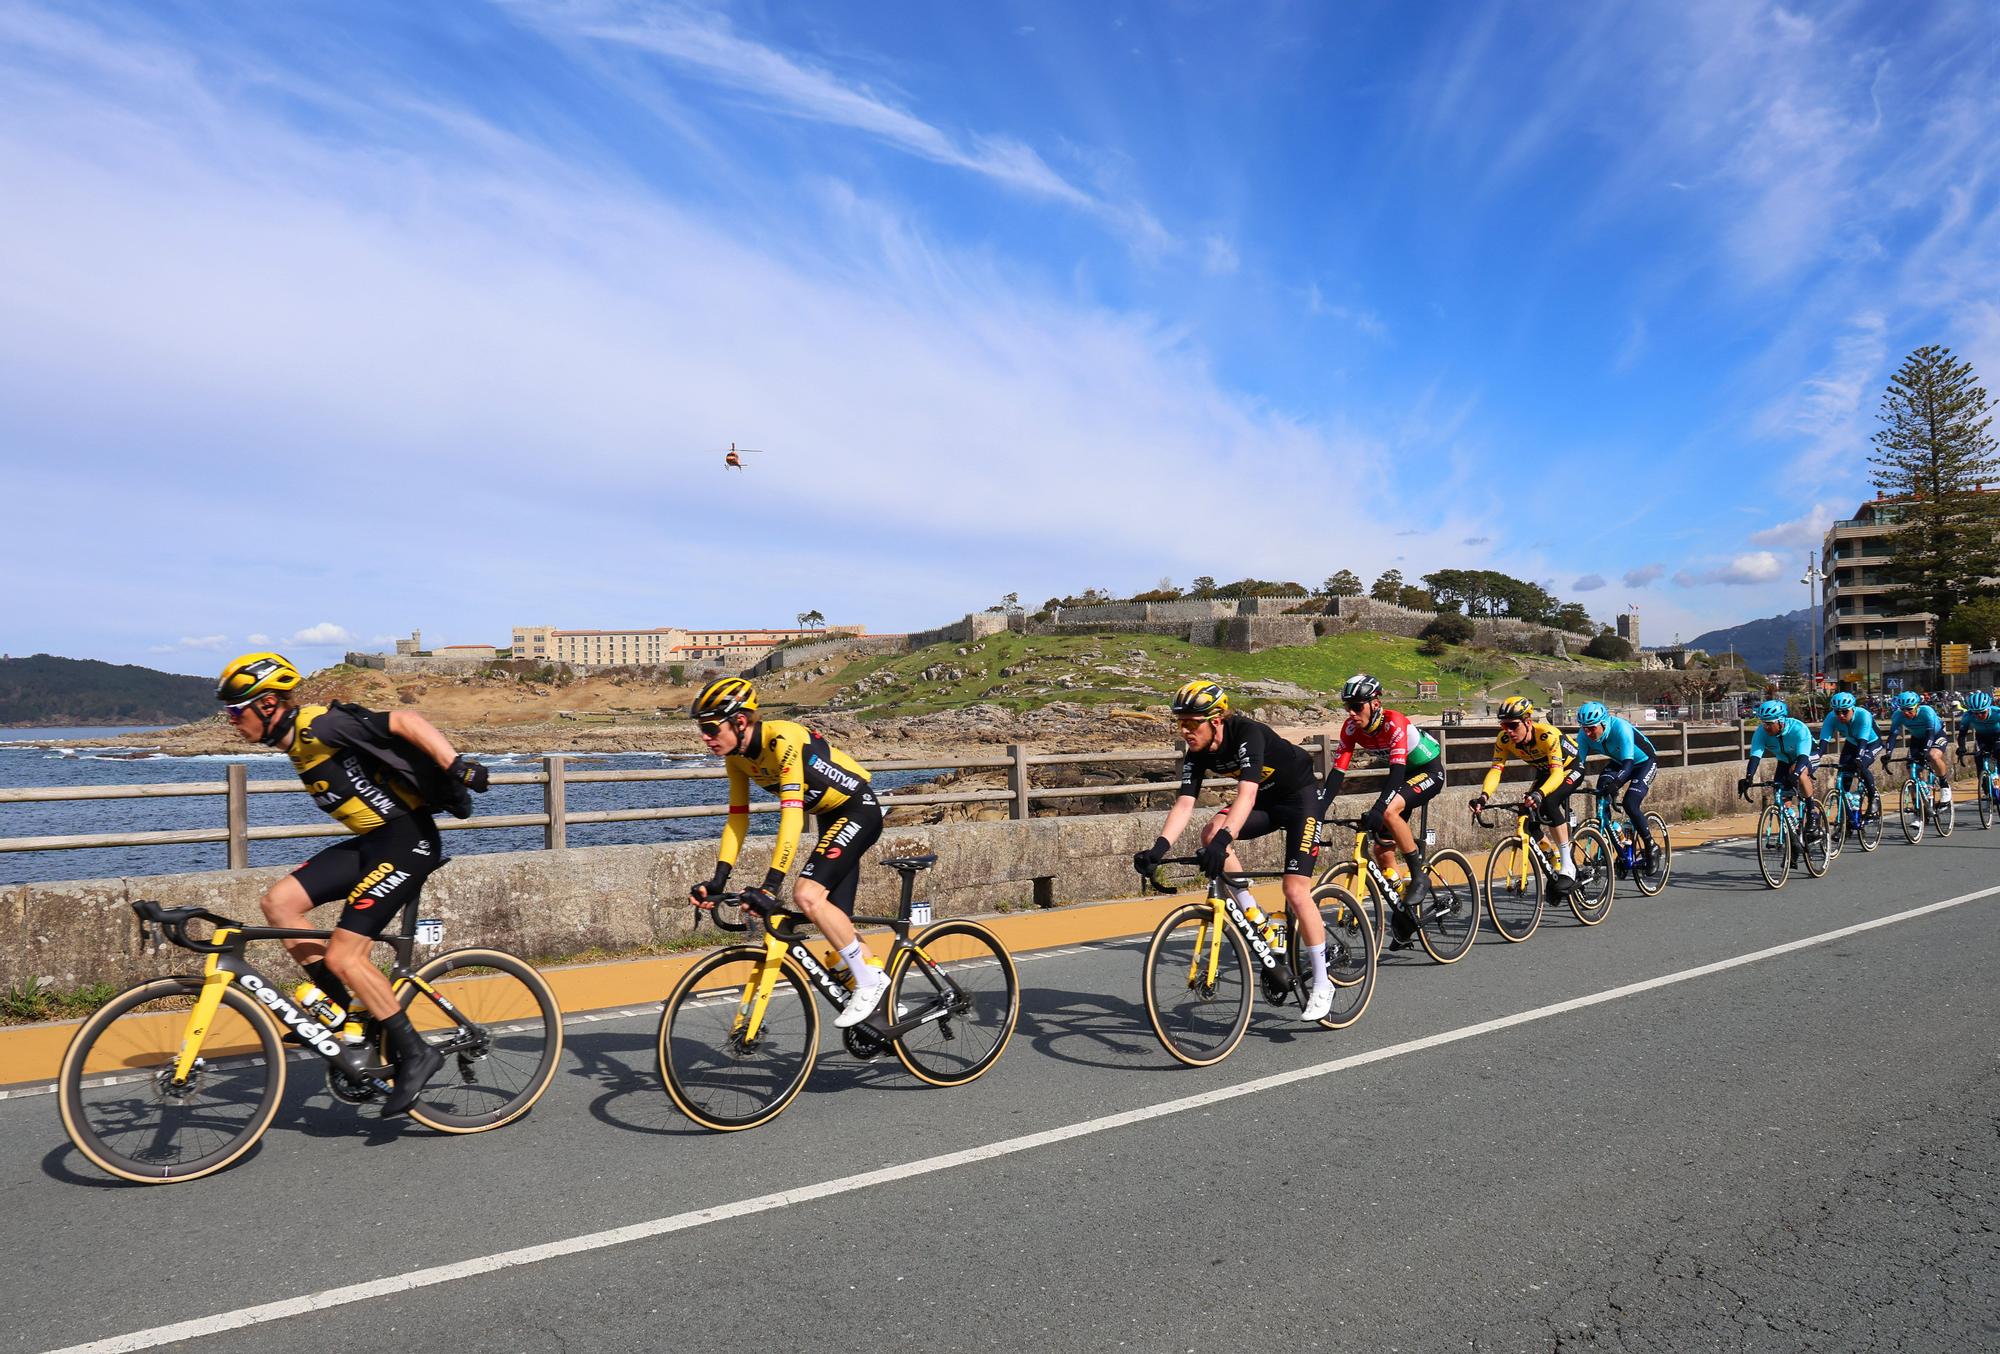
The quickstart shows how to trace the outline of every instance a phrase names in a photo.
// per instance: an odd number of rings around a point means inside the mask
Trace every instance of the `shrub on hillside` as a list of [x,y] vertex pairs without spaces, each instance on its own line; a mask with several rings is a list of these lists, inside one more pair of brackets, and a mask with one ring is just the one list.
[[1633,651],[1630,642],[1607,630],[1592,638],[1584,647],[1582,651],[1586,656],[1604,660],[1621,661],[1630,659]]
[[1418,644],[1417,652],[1427,657],[1435,658],[1447,653],[1450,646],[1440,635],[1428,633],[1428,626],[1427,631]]
[[1419,632],[1419,638],[1428,641],[1436,640],[1440,645],[1464,644],[1473,639],[1475,632],[1474,623],[1466,616],[1456,613],[1441,613]]

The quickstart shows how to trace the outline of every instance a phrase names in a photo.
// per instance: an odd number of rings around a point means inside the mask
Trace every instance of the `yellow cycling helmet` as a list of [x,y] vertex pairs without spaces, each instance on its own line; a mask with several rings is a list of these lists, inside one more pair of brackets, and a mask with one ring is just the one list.
[[1227,715],[1229,708],[1228,699],[1222,688],[1214,682],[1196,680],[1185,684],[1176,693],[1171,703],[1171,711],[1177,719],[1204,719]]
[[759,705],[755,688],[749,680],[739,677],[724,677],[711,682],[702,689],[691,706],[690,717],[698,721],[708,722],[725,720],[739,713],[755,713]]
[[1504,701],[1499,708],[1499,718],[1503,720],[1518,719],[1532,722],[1535,716],[1534,707],[1528,698],[1521,696],[1515,696]]
[[216,695],[218,700],[231,705],[240,705],[266,693],[287,693],[298,687],[302,680],[300,673],[290,661],[275,652],[255,652],[242,655],[230,662],[220,674]]

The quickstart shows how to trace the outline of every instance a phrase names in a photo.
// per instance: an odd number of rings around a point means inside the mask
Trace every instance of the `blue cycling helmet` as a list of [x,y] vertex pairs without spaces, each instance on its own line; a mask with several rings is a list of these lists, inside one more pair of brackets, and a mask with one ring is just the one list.
[[1591,700],[1578,708],[1576,717],[1579,727],[1585,727],[1609,721],[1609,711],[1603,703]]
[[1788,717],[1788,705],[1782,700],[1773,699],[1761,703],[1756,709],[1756,718],[1760,721],[1779,721]]
[[1984,713],[1992,707],[1992,699],[1989,693],[1982,691],[1974,691],[1966,696],[1966,707],[1970,713]]
[[1922,704],[1920,694],[1914,691],[1903,691],[1897,696],[1896,701],[1897,708],[1904,711],[1914,711]]
[[1856,698],[1852,692],[1839,692],[1832,696],[1830,704],[1832,710],[1837,712],[1854,710],[1858,704]]

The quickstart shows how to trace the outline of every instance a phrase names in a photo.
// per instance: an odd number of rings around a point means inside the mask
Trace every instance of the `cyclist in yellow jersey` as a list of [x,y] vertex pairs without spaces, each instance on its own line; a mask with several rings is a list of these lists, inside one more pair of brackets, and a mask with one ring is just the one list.
[[1582,784],[1582,773],[1575,742],[1554,725],[1537,719],[1530,700],[1517,696],[1504,701],[1499,712],[1501,729],[1495,741],[1493,759],[1480,792],[1470,803],[1474,813],[1482,811],[1497,788],[1507,760],[1523,760],[1541,775],[1539,781],[1524,795],[1532,815],[1543,824],[1560,850],[1559,894],[1576,885],[1575,867],[1569,840],[1568,819],[1568,796]]
[[747,891],[754,909],[771,907],[796,855],[807,812],[814,814],[819,835],[793,887],[793,902],[838,950],[855,982],[854,995],[834,1021],[842,1029],[859,1023],[873,1013],[887,989],[886,977],[868,961],[870,952],[851,924],[861,855],[880,837],[884,818],[866,770],[816,731],[794,722],[758,718],[755,686],[746,679],[731,676],[708,683],[690,709],[708,750],[724,757],[729,776],[730,808],[713,877],[689,892],[697,908],[709,906],[709,895],[723,892],[748,833],[749,788],[752,781],[780,798],[780,821],[770,866],[761,887]]
[[344,702],[299,706],[295,693],[302,680],[297,669],[278,653],[262,652],[241,655],[223,670],[216,693],[229,720],[242,737],[285,752],[318,806],[354,836],[325,849],[270,887],[261,900],[262,913],[273,926],[303,929],[310,910],[336,900],[345,904],[329,939],[288,939],[282,944],[334,1004],[349,1008],[356,997],[381,1022],[395,1063],[394,1091],[383,1103],[383,1116],[408,1112],[423,1084],[442,1064],[444,1058],[417,1034],[381,971],[369,960],[370,945],[406,907],[413,907],[426,879],[446,862],[432,811],[439,809],[469,817],[471,791],[485,792],[490,779],[484,765],[458,754],[442,733],[413,710],[378,712]]

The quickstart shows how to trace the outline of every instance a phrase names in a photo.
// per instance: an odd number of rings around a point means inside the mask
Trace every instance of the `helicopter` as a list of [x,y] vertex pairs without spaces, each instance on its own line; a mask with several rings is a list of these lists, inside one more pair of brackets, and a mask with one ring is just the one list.
[[724,457],[726,467],[741,470],[745,468],[740,456],[751,454],[763,454],[761,449],[738,448],[733,441]]

